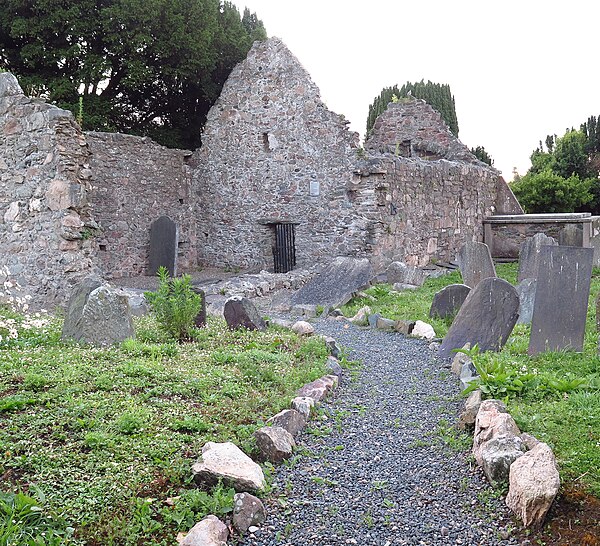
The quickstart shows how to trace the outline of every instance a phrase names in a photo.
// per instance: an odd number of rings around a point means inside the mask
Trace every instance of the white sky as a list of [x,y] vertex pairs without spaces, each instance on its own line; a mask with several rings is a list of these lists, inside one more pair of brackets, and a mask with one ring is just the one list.
[[351,129],[364,134],[368,107],[383,87],[422,79],[449,84],[455,99],[461,141],[469,147],[484,146],[507,181],[511,181],[513,166],[523,175],[530,165],[529,155],[548,134],[563,135],[567,127],[577,127],[591,115],[600,115],[600,2],[596,0],[427,0],[374,0],[370,2],[346,0],[234,0],[241,13],[246,6],[263,20],[269,36],[280,37],[310,73],[328,107],[351,121]]

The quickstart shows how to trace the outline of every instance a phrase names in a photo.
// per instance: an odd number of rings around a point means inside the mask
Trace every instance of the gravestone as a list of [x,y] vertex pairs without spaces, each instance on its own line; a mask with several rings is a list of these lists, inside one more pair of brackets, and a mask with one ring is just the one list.
[[205,291],[198,287],[192,286],[192,290],[201,297],[201,306],[199,311],[195,318],[194,322],[195,326],[199,328],[206,326],[207,317],[206,302],[206,296]]
[[559,246],[566,246],[583,247],[583,226],[579,226],[574,224],[567,224],[560,230],[559,235]]
[[563,246],[542,246],[540,254],[539,270],[528,353],[533,355],[543,352],[567,349],[580,352],[583,348],[583,344],[593,261],[594,249]]
[[265,322],[252,302],[248,298],[236,296],[227,300],[224,307],[224,317],[230,330],[241,328],[245,328],[249,330],[265,330],[267,327]]
[[176,276],[177,270],[176,266],[178,239],[177,226],[171,219],[166,216],[162,216],[150,224],[150,231],[149,262],[148,275],[156,275],[159,268],[163,266],[167,269],[171,277]]
[[518,324],[530,324],[532,320],[537,283],[537,279],[533,278],[526,278],[519,283],[516,287],[520,302]]
[[402,262],[395,261],[389,265],[386,271],[386,275],[387,283],[392,284],[400,283],[417,286],[421,286],[427,277],[425,271],[417,267],[408,265]]
[[544,233],[538,233],[532,237],[527,238],[521,245],[519,252],[519,267],[518,282],[528,278],[533,278],[537,279],[538,275],[539,259],[541,247],[545,245],[554,246],[558,244],[554,238],[546,236]]
[[354,293],[369,286],[373,273],[372,266],[366,258],[360,259],[348,257],[338,257],[328,265],[313,279],[294,294],[291,300],[292,305],[305,304],[310,304],[335,307],[339,307],[349,301]]
[[464,284],[472,288],[474,288],[479,282],[485,278],[496,277],[496,271],[490,253],[489,248],[485,243],[469,241],[460,248],[458,259],[459,266]]
[[453,317],[459,310],[471,290],[469,286],[462,284],[451,284],[438,291],[434,296],[429,313],[429,317],[438,317],[442,318]]
[[438,355],[443,358],[451,358],[453,349],[461,349],[467,342],[473,347],[476,343],[481,351],[497,351],[502,348],[513,329],[518,317],[519,297],[514,287],[502,278],[488,277],[479,282],[477,286],[472,289],[455,318],[439,349]]

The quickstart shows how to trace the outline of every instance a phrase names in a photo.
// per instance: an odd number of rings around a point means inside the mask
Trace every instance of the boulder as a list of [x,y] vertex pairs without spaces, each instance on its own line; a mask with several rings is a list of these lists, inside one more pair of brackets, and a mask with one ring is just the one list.
[[293,436],[284,429],[278,426],[265,426],[255,432],[255,436],[257,447],[259,451],[261,459],[273,463],[278,463],[291,457],[295,446],[295,442]]
[[404,335],[410,335],[415,325],[415,321],[397,320],[395,327],[395,331],[396,331]]
[[266,511],[264,505],[260,499],[248,493],[237,493],[234,497],[234,503],[232,519],[232,523],[235,529],[241,534],[245,534],[250,527],[259,525],[265,521],[266,517]]
[[276,427],[281,427],[294,437],[306,426],[307,416],[294,409],[286,409],[278,413],[267,421],[267,424]]
[[[452,372],[459,377],[463,366],[466,362],[472,362],[471,357],[464,353],[460,352],[456,352],[453,358],[451,367]],[[469,350],[471,345],[467,342],[461,349]]]
[[429,316],[443,318],[454,317],[466,299],[471,290],[470,287],[464,284],[451,284],[438,291],[434,296],[429,312]]
[[522,456],[526,449],[526,447],[519,436],[510,436],[504,436],[494,437],[482,445],[480,450],[481,464],[483,471],[490,483],[497,483],[508,482],[511,464],[517,459]]
[[149,306],[144,295],[144,290],[131,288],[119,287],[119,290],[127,297],[130,311],[133,316],[144,316],[150,311]]
[[311,397],[315,402],[319,402],[327,396],[331,391],[336,389],[339,383],[339,378],[335,375],[327,375],[305,385],[298,390],[297,395],[299,397]]
[[386,318],[380,316],[380,317],[377,318],[376,323],[376,328],[379,329],[386,331],[391,331],[395,330],[396,326],[396,322],[397,321]]
[[341,377],[343,373],[343,370],[337,358],[331,356],[326,360],[326,365],[333,375],[336,375],[337,377]]
[[348,257],[339,257],[327,266],[313,279],[292,296],[292,304],[310,304],[337,307],[347,303],[354,293],[368,287],[373,277],[373,270],[367,258],[360,259]]
[[370,307],[366,306],[360,308],[354,316],[348,320],[354,324],[362,326],[366,325],[368,321],[368,317],[371,313]]
[[325,336],[323,336],[324,341],[329,352],[332,357],[337,358],[340,356],[341,351],[336,341],[333,337]]
[[435,338],[436,334],[432,326],[422,321],[417,320],[414,325],[410,334],[411,336],[416,337],[423,339],[431,340]]
[[265,489],[266,483],[261,467],[253,461],[234,444],[230,442],[221,443],[207,442],[202,449],[202,454],[198,462],[193,465],[192,469],[194,481],[199,485],[206,485],[211,486],[217,484],[220,479],[237,491],[260,491]]
[[295,410],[304,415],[306,419],[308,419],[315,405],[315,400],[310,397],[301,397],[299,396],[294,398],[291,402],[291,407]]
[[72,294],[68,304],[61,336],[62,340],[73,340],[99,346],[104,346],[122,342],[127,338],[136,337],[127,296],[121,291],[94,279],[88,279],[77,285]]
[[292,331],[299,335],[304,336],[311,336],[314,332],[314,327],[309,323],[305,321],[296,321],[292,327]]
[[510,467],[509,480],[509,491],[505,501],[507,505],[523,522],[526,527],[533,526],[540,527],[550,507],[559,490],[560,484],[559,474],[554,456],[551,449],[547,444],[540,442],[529,451],[515,461]]
[[381,314],[376,313],[368,315],[367,319],[368,321],[368,325],[372,328],[376,328],[378,319],[381,318]]
[[229,533],[227,526],[214,515],[209,515],[194,526],[180,543],[180,546],[227,546],[227,540]]
[[457,426],[462,430],[471,430],[474,428],[476,417],[482,401],[481,391],[478,389],[470,393],[465,403],[465,407],[459,418]]
[[417,267],[408,265],[402,262],[397,261],[391,263],[385,273],[388,284],[394,284],[398,283],[418,287],[422,285],[427,277],[426,272]]
[[249,330],[265,330],[267,326],[265,322],[252,302],[248,298],[236,296],[227,300],[225,303],[223,314],[228,326],[230,330],[241,328],[245,328]]
[[479,465],[482,465],[481,449],[484,444],[494,438],[516,436],[520,435],[520,431],[514,420],[507,411],[506,407],[501,401],[490,399],[482,402],[479,409],[475,422],[475,429],[473,443],[473,454]]

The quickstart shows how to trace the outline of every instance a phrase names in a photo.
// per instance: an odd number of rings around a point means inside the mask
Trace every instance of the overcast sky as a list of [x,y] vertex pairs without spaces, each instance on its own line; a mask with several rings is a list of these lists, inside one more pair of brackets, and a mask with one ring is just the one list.
[[383,87],[422,79],[449,84],[455,99],[461,141],[469,147],[484,146],[508,181],[512,179],[513,166],[523,175],[530,165],[529,156],[548,133],[562,135],[567,127],[579,127],[590,115],[600,115],[600,2],[596,0],[476,0],[374,0],[368,3],[343,0],[233,0],[241,12],[246,6],[263,20],[269,36],[280,37],[310,73],[328,107],[351,121],[351,129],[364,135],[368,107]]

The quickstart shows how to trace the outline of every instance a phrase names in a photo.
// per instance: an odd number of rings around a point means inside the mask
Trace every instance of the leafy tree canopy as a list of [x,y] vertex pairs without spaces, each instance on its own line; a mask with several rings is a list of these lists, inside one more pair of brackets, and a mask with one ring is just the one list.
[[411,96],[425,100],[429,104],[440,113],[454,135],[458,136],[459,130],[455,107],[455,101],[448,84],[440,84],[429,81],[425,83],[422,79],[421,81],[415,83],[407,82],[400,88],[396,85],[384,88],[379,95],[370,106],[367,121],[367,133],[368,135],[371,131],[375,121],[380,114],[385,111],[388,105],[392,100],[394,96],[398,98]]
[[15,74],[27,94],[43,97],[78,114],[79,100],[83,96],[83,124],[85,129],[118,131],[151,136],[161,143],[170,146],[197,148],[200,142],[200,132],[209,109],[216,99],[231,69],[245,57],[254,40],[264,40],[267,34],[261,21],[246,9],[242,17],[233,3],[213,0],[3,0],[0,4],[0,67]]

